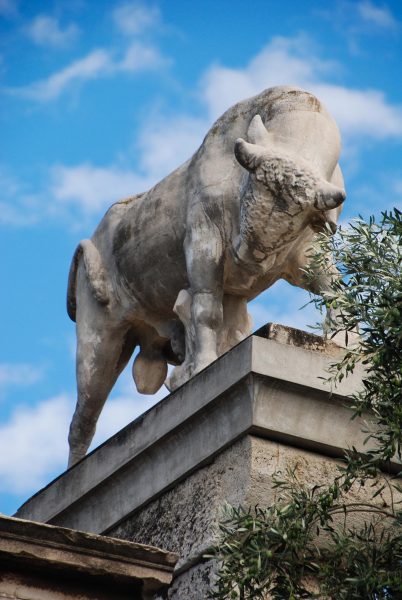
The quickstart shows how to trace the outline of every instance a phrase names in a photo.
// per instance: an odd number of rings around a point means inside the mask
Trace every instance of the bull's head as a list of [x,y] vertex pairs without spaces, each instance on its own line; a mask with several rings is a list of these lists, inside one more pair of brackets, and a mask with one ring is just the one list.
[[327,222],[334,232],[336,228],[336,213],[335,209],[341,205],[345,199],[345,193],[343,189],[327,181],[309,165],[307,161],[291,153],[288,148],[275,142],[273,135],[265,127],[260,116],[256,115],[251,121],[248,131],[249,143],[240,138],[235,141],[235,156],[239,163],[249,171],[254,185],[258,188],[267,190],[279,210],[292,214],[305,213],[308,224],[315,230],[319,230]]

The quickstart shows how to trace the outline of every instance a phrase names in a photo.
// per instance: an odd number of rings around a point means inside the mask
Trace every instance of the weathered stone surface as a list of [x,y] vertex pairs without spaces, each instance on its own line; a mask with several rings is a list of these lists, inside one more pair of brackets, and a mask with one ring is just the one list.
[[121,540],[94,535],[83,532],[0,516],[0,597],[28,600],[68,600],[110,600],[147,599],[170,583],[177,556],[148,545],[141,545]]
[[358,447],[363,447],[364,434],[360,432],[360,420],[350,421],[350,412],[345,406],[347,395],[357,389],[360,381],[359,372],[342,384],[332,396],[322,379],[332,357],[314,349],[314,336],[309,336],[307,348],[293,344],[301,337],[287,332],[281,342],[256,336],[248,338],[182,387],[154,407],[32,498],[19,509],[17,516],[98,533],[107,531],[128,515],[205,463],[241,436],[253,432],[268,439],[280,441],[300,447],[314,449],[327,455],[340,456],[351,440]]
[[[199,559],[201,554],[211,543],[221,510],[226,502],[236,505],[245,503],[254,476],[251,471],[252,465],[252,436],[246,436],[218,455],[211,464],[198,470],[184,481],[165,493],[116,527],[108,532],[112,536],[144,543],[145,539],[158,541],[159,546],[180,554],[181,558],[178,567]],[[273,459],[267,456],[267,461],[272,463]]]
[[[227,503],[236,506],[267,506],[275,502],[276,492],[272,488],[272,475],[280,470],[284,474],[288,468],[294,472],[302,483],[323,485],[335,478],[339,461],[279,443],[248,435],[235,443],[228,449],[219,454],[211,464],[202,468],[146,506],[142,508],[119,525],[109,531],[110,535],[124,539],[160,546],[180,554],[180,558],[177,564],[179,570],[199,559],[215,538],[218,520],[221,516],[223,506]],[[369,499],[373,490],[352,489],[350,496],[351,501]],[[390,502],[389,493],[386,489],[376,500],[379,505]]]
[[[324,485],[333,480],[338,473],[339,461],[250,435],[243,438],[218,455],[212,463],[202,468],[124,521],[110,532],[114,537],[162,546],[180,555],[173,584],[169,589],[168,597],[177,600],[206,598],[206,592],[213,577],[213,570],[210,564],[204,565],[203,556],[208,548],[217,538],[218,522],[222,515],[222,510],[226,502],[235,506],[267,506],[274,503],[278,492],[272,488],[272,475],[280,470],[284,474],[288,468],[295,473],[301,483],[309,485]],[[352,502],[368,502],[377,487],[369,488],[353,488],[347,498]],[[374,501],[380,506],[388,506],[391,501],[389,490],[385,489]],[[348,525],[360,525],[356,515],[352,513]],[[385,481],[380,480],[378,487]]]
[[235,105],[217,120],[192,158],[150,190],[119,202],[110,208],[90,240],[83,240],[75,252],[69,278],[68,313],[77,323],[77,366],[78,400],[70,431],[70,465],[75,464],[85,454],[93,436],[97,418],[112,387],[137,345],[141,349],[134,362],[133,373],[138,391],[152,394],[162,386],[167,374],[167,362],[176,366],[166,383],[173,391],[251,333],[251,322],[246,303],[281,279],[319,294],[330,287],[330,278],[326,272],[318,272],[310,279],[304,276],[315,234],[328,224],[334,231],[341,204],[345,198],[343,179],[339,166],[340,138],[336,124],[318,99],[306,91],[292,87],[275,87]]
[[157,595],[155,600],[206,600],[215,574],[213,562],[208,561],[191,567],[174,580],[164,596]]

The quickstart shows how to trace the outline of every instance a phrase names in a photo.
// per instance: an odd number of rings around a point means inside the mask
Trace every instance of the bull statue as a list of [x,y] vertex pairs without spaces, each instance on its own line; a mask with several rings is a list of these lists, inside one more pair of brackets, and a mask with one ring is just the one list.
[[[73,257],[68,286],[68,314],[77,324],[77,373],[78,399],[69,434],[70,453],[69,466],[73,465],[84,456],[93,437],[100,412],[117,378],[138,346],[139,350],[133,365],[133,375],[138,392],[152,395],[165,383],[173,391],[251,333],[251,322],[246,303],[281,279],[317,294],[328,288],[329,282],[324,273],[316,273],[315,280],[307,279],[305,273],[314,236],[328,224],[335,231],[337,218],[346,194],[339,165],[340,138],[337,126],[320,101],[311,94],[296,87],[274,87],[237,104],[225,112],[213,125],[193,157],[150,190],[117,202],[108,210],[91,239],[81,241]],[[168,362],[176,367],[166,382]]]

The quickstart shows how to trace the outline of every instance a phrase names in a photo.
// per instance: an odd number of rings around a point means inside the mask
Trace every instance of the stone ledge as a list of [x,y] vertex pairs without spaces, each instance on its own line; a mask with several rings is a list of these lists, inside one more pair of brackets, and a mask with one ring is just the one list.
[[[4,572],[13,573],[16,581],[25,581],[25,575],[30,572],[42,574],[43,587],[46,588],[46,582],[52,580],[55,575],[67,577],[67,581],[72,577],[80,577],[80,581],[89,582],[89,587],[95,581],[131,589],[135,591],[154,592],[166,587],[172,580],[173,569],[178,559],[178,555],[147,545],[143,545],[118,539],[89,534],[84,532],[7,517],[0,517],[0,559]],[[2,585],[0,581],[0,596],[2,592]]]
[[340,350],[333,344],[327,345],[320,337],[272,324],[246,339],[186,384],[115,435],[79,463],[33,497],[18,510],[17,516],[98,533],[108,531],[132,513],[199,467],[208,463],[220,452],[236,440],[249,433],[334,457],[341,456],[345,448],[352,444],[362,451],[364,435],[360,431],[362,421],[350,421],[350,412],[346,406],[348,396],[359,388],[360,376],[358,372],[343,382],[332,396],[324,378],[329,364]]

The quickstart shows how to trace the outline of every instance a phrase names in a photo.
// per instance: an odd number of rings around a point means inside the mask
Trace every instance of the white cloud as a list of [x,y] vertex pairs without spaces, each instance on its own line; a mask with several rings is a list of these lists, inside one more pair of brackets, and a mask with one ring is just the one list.
[[[139,72],[147,70],[159,69],[169,65],[171,61],[160,53],[158,49],[151,44],[136,40],[127,46],[125,41],[123,48],[101,49],[95,49],[85,56],[76,60],[70,64],[45,78],[20,87],[4,89],[5,92],[40,102],[47,102],[56,99],[72,85],[94,79],[126,72]],[[77,36],[80,31],[76,25],[72,23],[63,29],[56,18],[45,14],[41,14],[25,27],[25,33],[34,43],[45,46],[62,47],[69,45]],[[150,6],[137,2],[129,2],[116,7],[111,14],[116,26],[124,33],[131,35],[141,33],[146,30],[157,25],[160,21],[160,12],[156,6]],[[5,12],[7,6],[12,5],[6,0],[0,0],[0,13],[3,3]]]
[[16,386],[29,386],[38,381],[43,377],[43,368],[42,368],[28,364],[20,363],[0,363],[0,388],[13,385]]
[[102,77],[114,75],[120,72],[136,72],[155,69],[168,65],[169,61],[154,48],[137,42],[127,48],[122,57],[116,60],[111,52],[103,49],[97,49],[92,51],[86,56],[73,62],[69,65],[46,78],[21,87],[7,89],[8,93],[40,102],[45,102],[57,99],[62,93],[75,84]]
[[366,1],[357,3],[357,11],[362,20],[370,24],[372,24],[380,28],[393,30],[398,26],[398,22],[393,15],[388,7],[384,5],[380,7],[369,1]]
[[328,84],[312,84],[311,88],[325,104],[346,136],[363,135],[378,139],[402,136],[402,106],[388,104],[383,92],[376,90],[359,90]]
[[164,120],[151,117],[144,125],[137,144],[139,159],[137,172],[116,166],[97,167],[90,164],[84,164],[68,167],[60,165],[52,168],[51,196],[57,200],[57,204],[52,207],[56,214],[62,206],[80,208],[84,213],[91,214],[103,211],[119,199],[148,190],[161,179],[190,157],[200,144],[209,124],[207,120],[182,116],[176,119]]
[[138,147],[140,154],[140,167],[155,182],[160,178],[168,174],[182,163],[189,159],[199,146],[210,124],[209,120],[205,118],[196,118],[184,115],[170,118],[164,118],[151,116],[144,124],[139,136]]
[[11,89],[10,92],[19,95],[38,101],[48,101],[56,98],[69,86],[73,83],[96,78],[102,74],[109,71],[113,67],[109,53],[101,49],[93,51],[85,57],[78,60],[72,63],[67,67],[55,73],[46,79],[38,81],[23,87]]
[[48,15],[43,14],[39,15],[29,24],[25,28],[26,35],[36,44],[48,47],[59,48],[64,47],[72,43],[76,38],[79,33],[79,28],[73,23],[69,24],[66,28],[62,29],[57,19]]
[[[296,85],[312,91],[322,98],[334,115],[345,136],[367,135],[376,139],[402,136],[402,106],[390,104],[382,91],[371,89],[366,90],[350,88],[325,81],[339,69],[332,61],[323,61],[314,54],[311,44],[304,35],[293,39],[275,38],[243,68],[235,69],[217,65],[211,66],[201,79],[200,88],[201,100],[206,108],[207,116],[199,119],[187,115],[176,115],[164,126],[160,136],[161,148],[166,148],[162,135],[175,129],[177,139],[200,137],[197,130],[219,116],[235,102],[258,93],[264,88],[276,85]],[[57,98],[72,84],[125,71],[131,72],[161,68],[170,62],[153,47],[136,42],[128,47],[122,57],[116,61],[107,50],[98,49],[44,80],[35,82],[27,86],[9,91],[39,101],[47,101]],[[146,123],[143,131],[155,140],[155,126],[151,127]],[[146,151],[148,144],[143,133],[140,137],[140,143]],[[142,161],[145,165],[148,161],[146,156]],[[175,146],[179,147],[180,143],[176,141]],[[160,117],[158,125],[163,124]]]
[[127,366],[120,376],[112,393],[105,405],[100,416],[91,449],[96,447],[142,414],[163,398],[169,394],[168,390],[163,386],[156,394],[150,395],[139,394],[135,387],[132,374],[132,366],[135,355],[135,352]]
[[114,71],[127,71],[136,72],[156,69],[170,64],[169,60],[161,55],[157,49],[151,46],[148,46],[138,42],[134,42],[129,46],[120,62],[117,62],[114,66]]
[[[51,169],[50,194],[57,202],[47,202],[46,210],[36,197],[25,197],[25,204],[20,209],[14,204],[0,214],[0,219],[11,224],[33,222],[35,213],[38,217],[64,215],[72,208],[75,216],[77,208],[83,214],[91,215],[101,211],[119,198],[146,190],[190,157],[198,147],[214,119],[234,103],[267,87],[280,84],[298,85],[313,92],[323,100],[341,128],[345,146],[356,164],[356,151],[363,136],[378,140],[402,136],[402,107],[390,103],[382,91],[356,89],[328,82],[329,78],[339,74],[339,66],[333,62],[321,60],[310,40],[303,35],[292,39],[275,38],[243,67],[237,69],[214,65],[200,79],[198,101],[201,116],[179,113],[168,115],[151,109],[137,137],[135,147],[137,158],[136,169],[122,168],[117,162],[102,167],[85,163],[71,166],[57,165]],[[106,51],[98,50],[35,88],[36,95],[44,99],[58,94],[75,79],[94,77],[120,70],[139,69],[145,64],[157,66],[161,64],[162,57],[134,42],[123,57],[115,61]],[[41,195],[50,197],[49,189]]]
[[[68,456],[68,431],[76,401],[72,395],[64,393],[40,402],[33,406],[22,405],[16,408],[8,420],[0,425],[0,491],[12,494],[25,494],[34,493],[66,468]],[[108,399],[101,415],[91,449],[100,444],[140,415],[168,393],[163,389],[153,396],[141,396],[135,390],[130,371],[128,368],[116,386],[115,397]]]
[[[57,166],[52,169],[52,194],[61,206],[77,205],[86,213],[91,213],[101,211],[120,198],[126,197],[136,192],[143,191],[149,187],[150,182],[130,171],[121,169],[113,166],[109,168],[95,167],[89,164],[83,164],[73,167]],[[59,210],[56,205],[55,210]]]
[[323,73],[330,73],[337,69],[336,65],[332,62],[322,61],[315,56],[309,39],[305,36],[299,36],[295,38],[276,37],[242,68],[227,68],[217,65],[211,67],[207,72],[201,82],[203,96],[207,104],[211,117],[216,118],[230,106],[240,100],[256,94],[269,87],[279,85],[303,85],[316,79]]
[[57,201],[50,210],[56,215],[62,208],[74,207],[88,215],[101,212],[120,199],[147,190],[187,159],[198,147],[209,124],[204,119],[181,118],[165,121],[150,119],[144,126],[137,145],[140,157],[138,166],[139,173],[113,165],[102,167],[84,164],[68,167],[60,165],[53,167],[51,174],[52,180],[50,194]]
[[[6,92],[40,102],[45,102],[56,99],[69,87],[74,84],[103,76],[109,76],[127,72],[138,72],[166,67],[171,61],[160,53],[154,45],[136,40],[127,46],[127,40],[121,45],[109,50],[100,48],[92,50],[89,54],[76,60],[67,66],[45,78],[20,87],[5,89]],[[118,5],[111,14],[114,23],[121,32],[130,36],[140,34],[161,23],[161,16],[158,7],[139,2],[129,2]],[[57,19],[49,15],[41,14],[35,17],[24,29],[27,36],[36,44],[55,48],[70,45],[80,32],[79,28],[72,22],[63,29]],[[0,0],[0,15],[2,10],[6,13],[11,12],[12,2],[8,0]]]
[[160,23],[160,14],[159,9],[155,6],[151,6],[136,2],[129,2],[120,5],[114,9],[112,16],[115,23],[121,32],[127,35],[137,35],[141,33],[145,30],[154,27]]
[[325,82],[337,69],[337,64],[317,59],[306,37],[298,37],[293,39],[276,38],[269,44],[243,68],[233,69],[213,65],[204,78],[202,92],[211,117],[216,118],[231,105],[243,98],[251,96],[270,86],[287,84],[299,86],[316,93],[318,97],[324,101],[336,119],[344,136],[369,136],[377,139],[402,136],[402,106],[389,104],[382,91],[356,89]]
[[47,483],[49,477],[54,471],[63,469],[67,459],[67,436],[68,426],[71,416],[71,398],[63,394],[42,402],[35,406],[21,406],[16,409],[8,421],[0,425],[0,490],[9,493],[30,493]]

